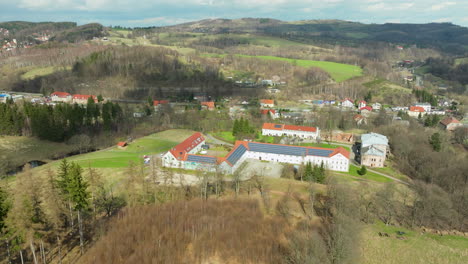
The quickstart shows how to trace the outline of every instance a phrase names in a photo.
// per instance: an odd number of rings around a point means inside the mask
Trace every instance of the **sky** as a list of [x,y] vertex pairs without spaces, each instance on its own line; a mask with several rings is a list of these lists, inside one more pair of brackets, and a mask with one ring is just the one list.
[[320,19],[336,19],[368,23],[412,23],[451,22],[458,25],[468,26],[468,0],[12,0],[0,0],[0,21],[73,21],[81,25],[93,22],[101,23],[106,26],[115,25],[130,27],[162,26],[212,18],[226,18],[231,19],[247,17],[262,18],[272,18],[289,21]]

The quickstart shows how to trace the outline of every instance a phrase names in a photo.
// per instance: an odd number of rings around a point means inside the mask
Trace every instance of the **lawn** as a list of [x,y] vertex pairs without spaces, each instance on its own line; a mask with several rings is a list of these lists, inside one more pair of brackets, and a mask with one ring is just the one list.
[[[405,263],[419,264],[434,263],[446,264],[465,263],[468,256],[468,238],[459,236],[449,235],[442,236],[426,233],[424,234],[417,231],[399,227],[391,226],[386,226],[380,222],[372,225],[366,225],[362,233],[361,244],[362,259],[360,263],[369,264],[382,264]],[[386,232],[390,237],[380,237],[377,232]],[[397,237],[397,231],[405,232],[399,240]]]
[[218,132],[211,133],[214,137],[224,141],[227,142],[234,144],[236,140],[237,139],[233,136],[231,131],[222,131]]
[[[349,170],[346,174],[353,176],[357,178],[362,179],[374,181],[383,183],[387,182],[391,182],[392,180],[390,179],[375,173],[371,172],[368,170],[366,174],[362,176],[358,174],[358,172],[357,171],[361,168],[351,164],[350,163]],[[346,173],[339,172],[335,172],[338,174],[344,174]]]
[[52,66],[48,66],[50,67],[42,67],[34,68],[28,71],[21,76],[21,78],[26,80],[31,79],[33,79],[37,77],[44,76],[51,74],[57,71],[65,70],[69,70],[72,68],[69,66],[64,68]]
[[336,148],[341,147],[351,152],[351,151],[350,147],[346,146],[336,145],[325,143],[301,143],[300,146],[316,147],[323,148],[329,148],[333,149]]
[[361,68],[357,66],[352,65],[333,62],[325,61],[318,61],[297,59],[293,59],[280,57],[270,56],[260,56],[238,55],[244,57],[252,57],[264,59],[269,60],[274,60],[285,61],[298,66],[306,68],[312,67],[316,67],[320,68],[329,73],[332,78],[337,82],[341,82],[349,79],[355,77],[362,76],[363,73]]
[[130,161],[136,162],[141,161],[144,155],[152,155],[167,151],[194,133],[194,131],[177,129],[179,130],[169,130],[150,135],[136,140],[132,142],[124,149],[120,149],[116,147],[112,147],[108,149],[100,151],[72,157],[69,161],[75,161],[79,164],[86,167],[90,166],[96,168],[122,168],[127,167]]

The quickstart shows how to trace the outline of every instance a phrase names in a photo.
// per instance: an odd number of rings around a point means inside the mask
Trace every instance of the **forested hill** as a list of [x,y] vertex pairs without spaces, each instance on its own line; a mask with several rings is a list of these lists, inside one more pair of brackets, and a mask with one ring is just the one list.
[[0,33],[0,40],[3,38],[7,40],[16,39],[19,41],[35,42],[35,39],[41,36],[47,36],[49,39],[61,42],[66,41],[71,43],[83,40],[88,40],[94,37],[102,37],[104,33],[104,27],[100,24],[94,23],[78,26],[76,22],[37,22],[15,21],[8,22],[0,22],[0,28],[8,30],[9,34],[5,35]]
[[425,48],[435,48],[449,53],[464,54],[468,52],[468,28],[448,23],[408,24],[397,24],[393,23],[379,24],[367,24],[337,20],[317,20],[288,22],[265,18],[253,19],[254,18],[235,19],[234,20],[224,19],[212,19],[204,20],[166,27],[152,28],[152,30],[163,32],[189,32],[212,33],[218,34],[225,33],[253,33],[274,36],[297,41],[306,42],[318,42],[334,44],[349,45],[354,46],[366,42],[387,42],[405,45],[415,45]]

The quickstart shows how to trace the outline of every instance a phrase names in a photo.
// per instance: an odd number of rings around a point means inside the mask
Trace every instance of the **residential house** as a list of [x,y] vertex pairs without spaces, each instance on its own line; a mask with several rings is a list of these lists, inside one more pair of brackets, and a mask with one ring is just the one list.
[[209,102],[203,102],[201,103],[202,109],[205,109],[210,110],[210,111],[215,109],[215,102],[211,101]]
[[372,114],[372,107],[370,106],[365,106],[361,108],[359,108],[360,113],[365,116],[369,116],[370,114],[371,112]]
[[122,149],[126,147],[128,145],[127,142],[125,142],[121,141],[123,142],[118,142],[117,147],[118,145],[118,148]]
[[164,105],[170,104],[169,103],[169,101],[167,100],[154,100],[153,103],[154,111],[158,111],[161,106]]
[[383,106],[379,103],[377,102],[372,104],[372,108],[375,110],[380,110],[382,107]]
[[364,116],[360,114],[356,114],[353,118],[356,123],[358,126],[362,125],[367,124],[367,118]]
[[358,108],[360,109],[366,107],[367,106],[367,102],[363,100],[361,100],[358,104]]
[[64,92],[53,92],[50,97],[51,97],[52,102],[64,102],[68,103],[72,101],[72,95],[68,93]]
[[96,103],[98,102],[97,97],[93,95],[87,95],[79,94],[75,94],[74,96],[73,94],[72,101],[73,103],[82,104],[87,104],[89,98],[93,98],[91,99]]
[[384,163],[386,158],[386,156],[388,149],[388,138],[383,135],[375,133],[370,133],[361,135],[361,152],[360,150],[361,158],[361,165],[372,167],[384,167]]
[[447,117],[440,121],[440,126],[444,129],[449,131],[453,131],[457,128],[459,127],[463,127],[464,126],[460,121],[453,117]]
[[409,116],[417,118],[421,115],[422,117],[426,112],[423,107],[417,106],[411,106],[407,112]]
[[280,116],[278,112],[274,109],[261,109],[261,114],[264,115],[268,115],[273,119],[278,119]]
[[425,112],[430,112],[432,108],[432,107],[430,103],[417,103],[413,105],[417,107],[421,107],[423,108]]
[[271,136],[286,136],[299,138],[312,140],[316,140],[320,139],[320,129],[317,127],[298,126],[294,125],[277,124],[271,123],[264,123],[262,129],[262,135]]
[[354,103],[351,99],[347,98],[345,99],[341,102],[341,106],[344,107],[353,108],[355,107]]
[[263,108],[270,108],[274,107],[274,100],[268,99],[261,99],[260,102],[260,106]]

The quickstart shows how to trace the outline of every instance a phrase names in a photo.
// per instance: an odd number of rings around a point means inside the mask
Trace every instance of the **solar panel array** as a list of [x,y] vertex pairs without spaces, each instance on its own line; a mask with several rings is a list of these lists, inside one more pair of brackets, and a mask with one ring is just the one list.
[[232,165],[236,164],[237,162],[247,150],[244,145],[239,145],[236,149],[227,159]]
[[307,149],[303,147],[290,146],[278,145],[267,144],[253,143],[249,143],[249,147],[251,151],[258,152],[269,153],[285,155],[301,156],[305,156],[307,153]]
[[212,157],[203,156],[193,155],[188,155],[187,160],[187,161],[192,162],[198,162],[207,163],[216,164],[217,160],[216,158]]
[[317,156],[328,157],[329,157],[330,154],[333,153],[333,150],[317,149],[308,149],[308,151],[307,155]]
[[277,124],[273,126],[276,128],[281,128],[283,126],[281,125]]

